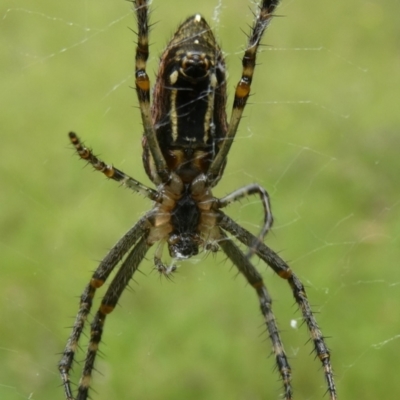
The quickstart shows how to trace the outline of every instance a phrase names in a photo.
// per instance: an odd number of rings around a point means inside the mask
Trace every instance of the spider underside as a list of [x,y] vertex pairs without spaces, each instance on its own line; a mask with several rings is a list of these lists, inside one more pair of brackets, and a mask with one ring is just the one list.
[[[271,306],[271,299],[260,274],[250,261],[250,256],[254,254],[266,263],[282,278],[287,280],[307,326],[317,356],[322,364],[330,400],[337,399],[329,351],[313,314],[302,283],[283,260],[262,241],[273,223],[268,193],[259,184],[250,184],[220,199],[213,197],[212,189],[219,181],[225,168],[227,157],[249,95],[259,45],[264,32],[271,20],[279,0],[265,0],[260,3],[242,60],[242,75],[237,85],[229,125],[226,116],[226,78],[224,57],[209,26],[203,17],[197,14],[182,22],[162,55],[153,93],[153,102],[150,106],[150,82],[145,68],[149,54],[148,37],[148,0],[135,0],[134,5],[137,18],[137,43],[135,63],[136,88],[144,130],[142,143],[144,168],[151,181],[156,185],[156,189],[151,189],[114,167],[103,162],[84,146],[75,133],[70,132],[69,137],[79,156],[105,175],[152,200],[155,205],[112,248],[96,269],[80,298],[79,310],[60,362],[59,367],[65,394],[67,400],[84,400],[88,398],[94,364],[107,315],[114,309],[121,295],[150,248],[155,244],[154,265],[161,274],[168,275],[174,272],[176,266],[165,264],[162,260],[163,249],[167,247],[171,257],[177,260],[191,258],[202,249],[213,252],[222,250],[256,291],[272,345],[272,350],[283,385],[285,400],[292,400],[291,371]],[[253,193],[259,196],[264,209],[264,224],[257,237],[239,225],[220,209]],[[119,268],[111,282],[91,323],[89,344],[76,396],[71,389],[70,373],[81,334],[91,309],[96,290],[102,286],[118,264]],[[249,248],[247,255],[233,242],[232,237]]]

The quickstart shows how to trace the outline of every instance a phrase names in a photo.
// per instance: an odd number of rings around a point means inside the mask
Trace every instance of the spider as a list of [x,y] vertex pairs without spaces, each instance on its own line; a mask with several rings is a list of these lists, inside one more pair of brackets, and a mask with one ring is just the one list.
[[[150,105],[150,84],[146,69],[146,63],[149,56],[148,34],[149,30],[149,0],[134,0],[137,19],[137,43],[135,63],[135,83],[144,130],[142,142],[144,168],[151,181],[156,185],[156,189],[151,189],[114,167],[103,162],[71,132],[69,137],[79,156],[108,177],[153,201],[154,205],[114,246],[100,263],[80,297],[79,310],[60,362],[59,369],[67,400],[74,400],[69,374],[73,364],[76,350],[97,289],[101,287],[118,264],[119,268],[111,282],[91,323],[89,343],[81,377],[78,386],[76,399],[84,400],[88,398],[94,364],[107,315],[112,312],[126,287],[150,248],[155,245],[154,260],[155,268],[162,274],[168,276],[174,272],[176,267],[163,262],[163,249],[166,245],[173,260],[186,259],[198,254],[200,248],[206,251],[216,252],[221,249],[256,291],[269,336],[278,371],[283,382],[285,400],[292,400],[291,371],[271,306],[271,298],[260,274],[249,260],[254,254],[267,264],[282,278],[288,281],[295,300],[299,307],[313,343],[315,353],[322,363],[325,378],[331,400],[337,399],[329,351],[306,296],[304,286],[286,263],[272,250],[262,242],[273,221],[268,193],[260,185],[253,184],[243,187],[220,199],[213,197],[212,189],[221,178],[249,94],[256,62],[257,51],[262,37],[273,16],[279,0],[263,0],[259,5],[242,61],[242,75],[236,87],[231,117],[228,125],[226,114],[226,82],[224,57],[207,22],[199,13],[188,18],[180,25],[162,55]],[[260,197],[264,210],[264,224],[258,236],[252,235],[221,210],[233,202],[254,194]],[[247,255],[233,242],[233,237],[249,249]]]

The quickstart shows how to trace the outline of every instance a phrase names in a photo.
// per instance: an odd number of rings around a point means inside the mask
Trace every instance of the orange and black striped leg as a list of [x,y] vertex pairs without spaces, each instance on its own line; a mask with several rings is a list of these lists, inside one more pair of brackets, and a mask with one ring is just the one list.
[[143,217],[140,221],[123,236],[115,245],[100,264],[94,273],[89,283],[81,296],[79,310],[74,323],[71,334],[68,340],[61,359],[59,363],[59,370],[64,388],[66,399],[70,400],[74,399],[71,388],[69,373],[73,365],[75,354],[78,348],[78,343],[86,321],[91,309],[96,290],[103,285],[109,275],[117,264],[147,230],[147,218]]
[[245,277],[251,286],[256,290],[260,303],[261,311],[264,317],[269,336],[272,343],[272,349],[275,359],[284,387],[284,400],[292,400],[291,375],[291,371],[289,363],[283,347],[274,315],[272,311],[272,301],[260,274],[238,247],[225,234],[221,232],[222,239],[219,244],[224,252],[238,269]]
[[147,235],[144,235],[130,252],[122,264],[115,277],[111,282],[91,325],[90,340],[84,366],[82,375],[79,383],[77,400],[87,400],[95,361],[102,335],[105,322],[106,316],[113,311],[122,293],[125,289],[149,248],[147,241]]
[[247,255],[247,258],[254,253],[257,246],[259,242],[263,242],[265,236],[272,226],[273,222],[273,218],[268,192],[264,188],[257,184],[252,184],[241,188],[220,199],[217,200],[217,208],[223,208],[232,203],[240,200],[245,197],[255,194],[259,194],[264,210],[264,222],[263,227],[261,231],[258,236],[258,240],[251,246],[251,249]]
[[[312,342],[313,340],[314,349],[323,366],[325,378],[328,388],[328,392],[330,396],[330,400],[336,400],[337,398],[333,372],[330,361],[330,352],[325,342],[324,337],[313,314],[307,298],[304,286],[296,275],[292,272],[290,268],[276,253],[263,243],[256,248],[255,253],[275,271],[281,278],[286,279],[289,283],[296,301],[302,313],[303,319],[306,323]],[[226,215],[220,212],[219,226],[233,235],[241,242],[247,246],[251,246],[255,239],[254,235],[243,228]]]
[[273,16],[273,14],[280,0],[262,0],[256,19],[251,32],[242,62],[242,76],[236,88],[232,112],[229,124],[229,128],[225,138],[220,146],[218,153],[211,165],[209,169],[209,178],[211,182],[218,176],[228,154],[238,128],[240,120],[248,98],[250,94],[251,85],[256,62],[257,51],[262,37]]
[[157,201],[159,197],[158,193],[154,190],[142,184],[138,181],[111,165],[105,163],[94,155],[92,151],[83,145],[83,144],[74,132],[70,132],[69,137],[79,156],[93,166],[95,170],[100,171],[109,178],[112,179],[152,200]]
[[169,178],[169,174],[166,162],[163,156],[158,143],[155,130],[152,123],[150,105],[150,81],[146,71],[146,65],[149,55],[149,36],[148,1],[144,0],[135,0],[135,9],[137,17],[137,44],[135,62],[135,79],[136,88],[146,140],[155,164],[157,172],[162,182],[167,182]]

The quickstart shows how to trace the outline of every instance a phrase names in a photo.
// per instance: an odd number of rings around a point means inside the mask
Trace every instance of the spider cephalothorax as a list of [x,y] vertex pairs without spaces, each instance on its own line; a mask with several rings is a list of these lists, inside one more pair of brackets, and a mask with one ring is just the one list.
[[[116,168],[101,161],[71,132],[69,137],[80,157],[110,178],[143,195],[154,202],[154,206],[118,241],[101,262],[81,295],[79,310],[59,366],[67,400],[87,400],[94,364],[107,315],[113,311],[120,297],[149,249],[154,245],[154,265],[159,272],[168,276],[176,270],[175,264],[163,263],[163,248],[167,246],[170,256],[175,260],[190,258],[203,250],[215,252],[221,249],[256,291],[270,339],[278,370],[283,383],[285,400],[292,399],[291,372],[272,309],[272,302],[261,275],[250,261],[250,255],[254,254],[268,265],[282,278],[287,280],[309,331],[315,352],[321,361],[331,400],[336,400],[336,392],[330,360],[330,354],[308,302],[303,284],[280,257],[262,241],[273,222],[267,191],[257,184],[247,185],[220,199],[214,197],[211,190],[220,179],[249,94],[256,61],[257,51],[263,34],[273,15],[279,0],[262,0],[256,15],[242,62],[242,75],[237,85],[229,125],[226,116],[226,89],[225,66],[223,55],[207,22],[198,13],[181,24],[162,55],[153,93],[153,102],[150,106],[150,82],[145,68],[149,54],[148,37],[148,1],[136,0],[134,4],[138,22],[138,32],[135,69],[136,87],[144,130],[143,141],[143,160],[145,171],[157,189],[149,188]],[[73,395],[69,375],[84,326],[91,309],[96,290],[102,286],[118,264],[118,270],[111,282],[92,321],[89,343],[77,395]],[[259,196],[264,209],[264,223],[257,238],[220,210],[235,201],[254,194]],[[247,255],[233,241],[237,241],[250,248]]]

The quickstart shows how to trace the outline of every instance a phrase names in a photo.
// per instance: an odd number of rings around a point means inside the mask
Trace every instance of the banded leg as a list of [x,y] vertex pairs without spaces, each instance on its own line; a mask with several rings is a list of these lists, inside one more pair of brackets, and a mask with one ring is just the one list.
[[130,252],[118,271],[101,302],[99,309],[96,314],[91,325],[90,339],[82,375],[79,383],[77,400],[87,400],[95,361],[105,322],[106,316],[113,311],[122,293],[125,289],[144,257],[150,247],[147,242],[147,235],[144,235]]
[[222,166],[225,161],[236,134],[241,117],[250,93],[251,85],[255,67],[257,51],[262,37],[273,16],[273,14],[280,0],[263,0],[261,4],[249,38],[247,46],[242,62],[243,69],[241,78],[236,87],[232,112],[228,131],[220,147],[217,155],[210,166],[209,170],[210,182],[217,177]]
[[[307,297],[304,286],[296,275],[292,272],[290,268],[276,253],[263,243],[259,245],[254,252],[265,262],[282,278],[287,280],[292,290],[293,295],[302,313],[303,319],[306,323],[312,342],[313,340],[314,349],[323,366],[325,378],[328,388],[328,392],[330,396],[330,400],[336,400],[337,398],[333,372],[330,362],[330,352],[325,342],[324,337],[313,314],[309,303]],[[220,215],[219,226],[233,235],[241,242],[247,246],[251,246],[255,239],[253,235],[230,218],[220,211]]]
[[109,178],[114,180],[131,189],[154,201],[157,201],[159,197],[158,192],[142,184],[138,181],[111,165],[105,163],[94,155],[92,151],[83,145],[83,144],[74,132],[70,132],[69,137],[79,156],[93,166],[95,170],[100,171]]
[[275,356],[275,360],[284,386],[284,400],[292,400],[291,375],[291,370],[285,353],[276,322],[275,317],[272,311],[272,301],[260,274],[238,247],[221,231],[222,239],[219,244],[224,252],[238,269],[245,277],[251,286],[256,290],[260,303],[261,311],[264,317],[267,328],[272,344],[272,350]]
[[268,192],[264,188],[257,184],[252,184],[241,188],[220,199],[217,200],[217,204],[218,208],[223,208],[232,203],[240,200],[245,197],[255,194],[259,194],[264,210],[264,222],[263,227],[255,243],[253,243],[247,256],[248,257],[254,253],[258,243],[263,242],[265,236],[272,226],[273,222],[273,218]]
[[169,174],[166,162],[163,156],[156,137],[156,133],[152,123],[150,105],[150,81],[146,71],[146,64],[148,59],[149,53],[148,35],[149,31],[148,8],[148,1],[144,0],[135,0],[135,9],[137,17],[138,37],[135,61],[135,79],[136,88],[144,130],[145,140],[146,140],[155,164],[158,175],[165,184],[169,179]]
[[74,400],[71,388],[71,384],[69,374],[73,364],[76,351],[78,347],[78,342],[84,328],[84,326],[91,309],[96,290],[103,285],[114,268],[123,257],[145,233],[147,229],[147,216],[145,216],[119,240],[109,252],[100,264],[94,273],[89,283],[81,296],[79,310],[74,323],[71,334],[68,340],[61,359],[59,363],[59,370],[67,400]]

